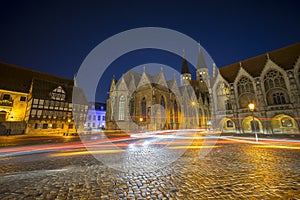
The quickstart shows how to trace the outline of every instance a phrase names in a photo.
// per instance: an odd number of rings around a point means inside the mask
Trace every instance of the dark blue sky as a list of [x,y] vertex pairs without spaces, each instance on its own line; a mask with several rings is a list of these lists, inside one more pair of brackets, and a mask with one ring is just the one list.
[[[8,0],[1,2],[0,18],[1,22],[0,36],[0,60],[9,63],[65,77],[72,78],[89,52],[102,41],[119,32],[134,28],[151,26],[169,28],[183,33],[200,42],[212,57],[219,68],[220,67],[279,48],[298,42],[300,38],[300,23],[299,1],[295,0],[277,1],[165,1],[75,1],[68,0],[56,1],[33,1],[29,0],[21,1]],[[138,51],[122,57],[111,65],[100,85],[100,89],[105,94],[111,77],[114,73],[117,78],[126,71],[124,67],[120,70],[120,65],[130,67],[149,62],[169,64],[180,70],[181,60],[175,56],[157,51],[148,50],[143,52]],[[99,92],[99,101],[103,101],[107,97]]]

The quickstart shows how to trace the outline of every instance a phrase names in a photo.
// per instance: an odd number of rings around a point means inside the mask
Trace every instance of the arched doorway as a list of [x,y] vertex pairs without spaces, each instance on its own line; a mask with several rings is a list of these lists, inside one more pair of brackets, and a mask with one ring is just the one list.
[[253,118],[252,116],[248,116],[244,118],[242,122],[242,127],[243,133],[263,133],[263,126],[261,122],[258,118],[254,117],[254,121],[253,122]]
[[275,116],[274,116],[271,121],[272,132],[275,134],[292,134],[299,133],[298,126],[298,125],[295,119],[292,117],[288,115],[284,114],[279,114]]
[[220,127],[221,132],[226,133],[236,133],[236,126],[234,122],[234,121],[229,118],[224,118],[220,121],[219,125],[219,129]]

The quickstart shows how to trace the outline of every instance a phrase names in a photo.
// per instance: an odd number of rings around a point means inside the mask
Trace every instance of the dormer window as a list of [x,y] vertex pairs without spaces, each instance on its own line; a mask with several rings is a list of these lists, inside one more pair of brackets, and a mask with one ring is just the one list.
[[61,88],[63,87],[59,86],[56,88],[50,93],[51,99],[61,101],[65,101],[66,96],[65,91]]

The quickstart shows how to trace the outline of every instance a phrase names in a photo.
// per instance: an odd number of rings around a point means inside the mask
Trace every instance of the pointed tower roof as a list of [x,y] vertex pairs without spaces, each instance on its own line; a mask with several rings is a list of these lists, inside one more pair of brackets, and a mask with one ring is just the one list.
[[73,79],[74,83],[74,87],[77,87],[77,83],[76,76],[77,76],[75,72]]
[[198,58],[197,65],[197,69],[202,68],[207,68],[207,66],[205,62],[204,56],[202,51],[200,43],[198,43]]
[[186,59],[184,49],[183,52],[183,59],[182,63],[181,74],[189,73],[190,75],[189,67],[188,69],[188,64]]

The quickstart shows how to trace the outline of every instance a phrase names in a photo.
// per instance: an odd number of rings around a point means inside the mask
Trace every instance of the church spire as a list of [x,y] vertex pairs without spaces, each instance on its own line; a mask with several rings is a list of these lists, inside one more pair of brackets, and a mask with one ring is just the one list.
[[201,46],[199,42],[198,45],[198,58],[197,65],[197,69],[202,68],[207,68],[204,57],[203,52],[201,48]]
[[74,84],[74,87],[77,87],[77,83],[76,76],[77,76],[75,72],[73,80]]
[[191,74],[189,69],[188,67],[188,63],[185,57],[185,53],[183,49],[183,58],[181,72],[181,85],[189,85],[190,83],[191,78]]
[[186,74],[186,73],[190,74],[189,67],[188,69],[188,65],[185,55],[185,51],[183,48],[183,59],[182,63],[181,74]]

